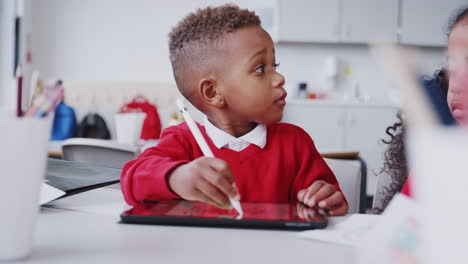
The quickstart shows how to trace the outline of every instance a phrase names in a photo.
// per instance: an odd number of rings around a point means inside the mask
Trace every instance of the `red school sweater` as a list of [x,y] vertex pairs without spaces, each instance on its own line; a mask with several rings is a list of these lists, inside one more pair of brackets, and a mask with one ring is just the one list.
[[[316,180],[323,180],[339,188],[336,178],[316,149],[312,140],[305,131],[294,125],[283,123],[275,123],[267,126],[267,142],[263,149],[253,144],[239,152],[224,148],[218,149],[207,135],[203,126],[198,125],[215,157],[226,161],[230,166],[234,180],[239,190],[242,202],[297,202],[297,192],[308,187]],[[121,186],[126,202],[131,205],[146,201],[157,201],[181,198],[168,187],[168,177],[175,168],[203,156],[202,152],[185,122],[177,126],[172,126],[164,130],[157,146],[147,149],[135,159],[126,163],[123,168],[121,176]]]

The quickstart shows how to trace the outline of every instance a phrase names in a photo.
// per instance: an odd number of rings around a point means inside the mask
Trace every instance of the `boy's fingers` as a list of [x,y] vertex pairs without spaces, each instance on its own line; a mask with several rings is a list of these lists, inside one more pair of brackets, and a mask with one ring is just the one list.
[[328,208],[333,207],[338,204],[342,203],[344,201],[344,197],[342,193],[337,191],[327,198],[323,200],[318,203],[318,206],[322,208]]
[[233,179],[232,175],[231,170],[227,162],[223,160],[214,158],[212,158],[210,159],[210,163],[209,165],[216,171],[221,174],[225,176],[230,183],[233,183]]
[[304,197],[307,191],[306,189],[304,189],[300,190],[297,194],[297,199],[299,202],[303,202],[304,201]]
[[238,195],[238,191],[236,187],[227,179],[218,173],[212,170],[206,169],[208,170],[203,171],[203,177],[210,183],[216,187],[224,193],[229,197],[235,197]]
[[336,187],[332,185],[328,184],[323,186],[321,186],[323,187],[319,190],[309,199],[307,204],[311,207],[314,206],[321,201],[326,198],[330,196],[335,192],[336,192]]
[[311,186],[307,188],[307,192],[305,194],[303,202],[310,207],[314,207],[316,205],[316,201],[314,200],[312,200],[312,198],[317,192],[321,190],[321,189],[325,184],[325,182],[321,181],[315,181]]
[[303,200],[304,204],[305,204],[310,207],[314,207],[315,205],[315,201],[312,200],[313,195],[308,189],[304,196],[304,202]]
[[337,207],[328,211],[328,215],[332,216],[336,216],[345,215],[348,211],[348,207],[347,203],[343,201],[343,203]]
[[321,181],[315,181],[312,185],[307,188],[306,198],[305,196],[304,199],[305,200],[310,200],[310,198],[318,192],[325,184],[325,182]]
[[227,208],[231,205],[228,199],[225,194],[224,194],[209,182],[203,179],[201,179],[197,184],[197,189],[212,200],[218,204],[219,204],[218,207]]
[[219,208],[223,208],[223,206],[222,205],[217,203],[217,202],[213,200],[209,197],[200,191],[198,191],[197,195],[197,199],[198,201],[206,203]]

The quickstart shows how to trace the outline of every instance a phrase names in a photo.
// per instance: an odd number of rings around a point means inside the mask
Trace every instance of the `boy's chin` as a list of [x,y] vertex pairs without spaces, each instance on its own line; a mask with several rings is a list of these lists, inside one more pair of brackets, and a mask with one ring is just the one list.
[[281,114],[281,115],[273,117],[269,119],[262,123],[266,124],[270,124],[277,123],[281,121],[283,117],[283,114]]

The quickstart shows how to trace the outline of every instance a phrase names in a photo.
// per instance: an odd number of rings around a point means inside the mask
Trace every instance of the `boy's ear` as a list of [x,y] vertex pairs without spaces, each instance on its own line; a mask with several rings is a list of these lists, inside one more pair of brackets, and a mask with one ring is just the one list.
[[216,88],[216,81],[212,79],[202,79],[199,84],[199,90],[203,101],[208,104],[212,106],[219,107],[223,107],[225,102],[223,96],[221,96]]

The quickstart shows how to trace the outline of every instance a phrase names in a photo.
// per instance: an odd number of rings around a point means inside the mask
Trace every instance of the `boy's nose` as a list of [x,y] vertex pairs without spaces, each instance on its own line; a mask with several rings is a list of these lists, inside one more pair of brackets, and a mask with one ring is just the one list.
[[276,73],[273,79],[273,87],[283,87],[285,83],[285,79],[284,76],[279,73]]

